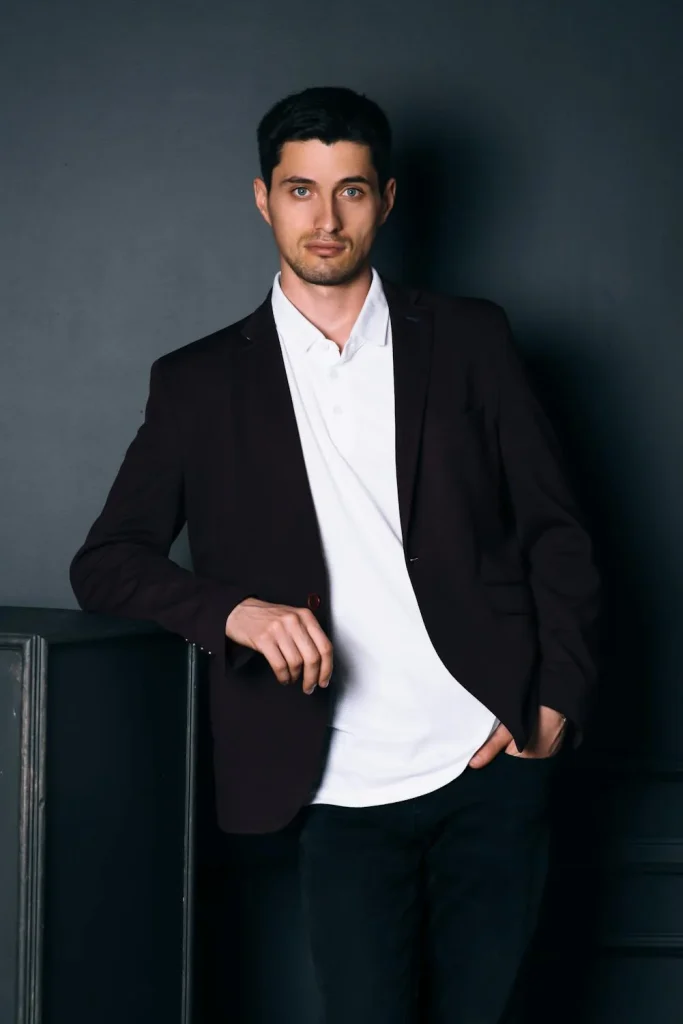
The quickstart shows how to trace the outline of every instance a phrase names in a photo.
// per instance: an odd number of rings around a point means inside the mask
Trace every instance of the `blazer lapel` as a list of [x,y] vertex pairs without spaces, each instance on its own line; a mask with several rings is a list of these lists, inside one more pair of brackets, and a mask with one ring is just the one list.
[[[239,386],[235,390],[234,398],[245,404],[241,412],[247,422],[258,423],[258,429],[246,432],[244,439],[247,444],[258,440],[258,450],[243,453],[252,459],[269,491],[282,496],[282,514],[290,514],[292,526],[297,532],[297,545],[308,537],[311,544],[318,544],[317,522],[295,415],[273,315],[270,290],[265,300],[243,325],[236,353],[239,366]],[[433,342],[432,312],[418,303],[419,293],[395,284],[382,277],[382,283],[389,307],[392,329],[395,406],[395,440],[397,483],[402,536],[406,543],[410,524]]]
[[408,540],[420,447],[433,344],[433,322],[430,310],[419,305],[417,291],[399,286],[382,277],[382,283],[390,311],[392,330],[394,373],[396,466],[399,508],[404,547]]
[[325,573],[322,546],[292,399],[273,315],[270,290],[265,300],[244,323],[232,353],[231,401],[237,412],[234,422],[239,424],[239,456],[248,473],[251,493],[256,499],[256,504],[277,528],[277,534],[287,536],[287,544],[278,546],[278,566],[271,569],[281,571],[284,578],[305,580],[320,586]]

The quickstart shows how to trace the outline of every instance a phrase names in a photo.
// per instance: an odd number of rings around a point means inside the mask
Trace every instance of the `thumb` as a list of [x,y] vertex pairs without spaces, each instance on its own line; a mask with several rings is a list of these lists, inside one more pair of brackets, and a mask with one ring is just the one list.
[[508,746],[512,738],[510,731],[501,723],[487,741],[475,753],[469,762],[469,766],[476,768],[480,768],[491,762],[504,748]]

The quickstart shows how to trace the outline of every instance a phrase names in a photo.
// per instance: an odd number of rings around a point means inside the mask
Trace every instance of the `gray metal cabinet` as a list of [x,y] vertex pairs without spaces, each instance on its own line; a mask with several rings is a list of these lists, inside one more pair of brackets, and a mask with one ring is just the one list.
[[195,647],[149,624],[58,609],[4,608],[0,610],[0,1019],[3,1024],[149,1024],[150,1020],[188,1024],[190,1017],[190,983],[197,658]]

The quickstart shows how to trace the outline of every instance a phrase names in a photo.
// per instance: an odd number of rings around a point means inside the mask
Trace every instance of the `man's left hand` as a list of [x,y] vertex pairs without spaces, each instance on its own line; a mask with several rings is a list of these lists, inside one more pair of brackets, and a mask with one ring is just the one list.
[[520,752],[509,730],[501,723],[485,743],[473,756],[469,763],[471,767],[480,768],[487,764],[504,751],[506,755],[530,758],[541,758],[550,757],[557,753],[562,745],[566,728],[566,717],[551,707],[540,705],[536,726],[525,748]]

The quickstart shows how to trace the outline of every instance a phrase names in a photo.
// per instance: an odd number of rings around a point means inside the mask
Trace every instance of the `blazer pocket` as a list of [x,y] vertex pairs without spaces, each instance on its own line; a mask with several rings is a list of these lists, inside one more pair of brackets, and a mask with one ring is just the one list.
[[488,598],[491,605],[496,611],[512,614],[531,614],[534,610],[534,603],[531,588],[524,582],[506,583],[490,583],[484,582]]

